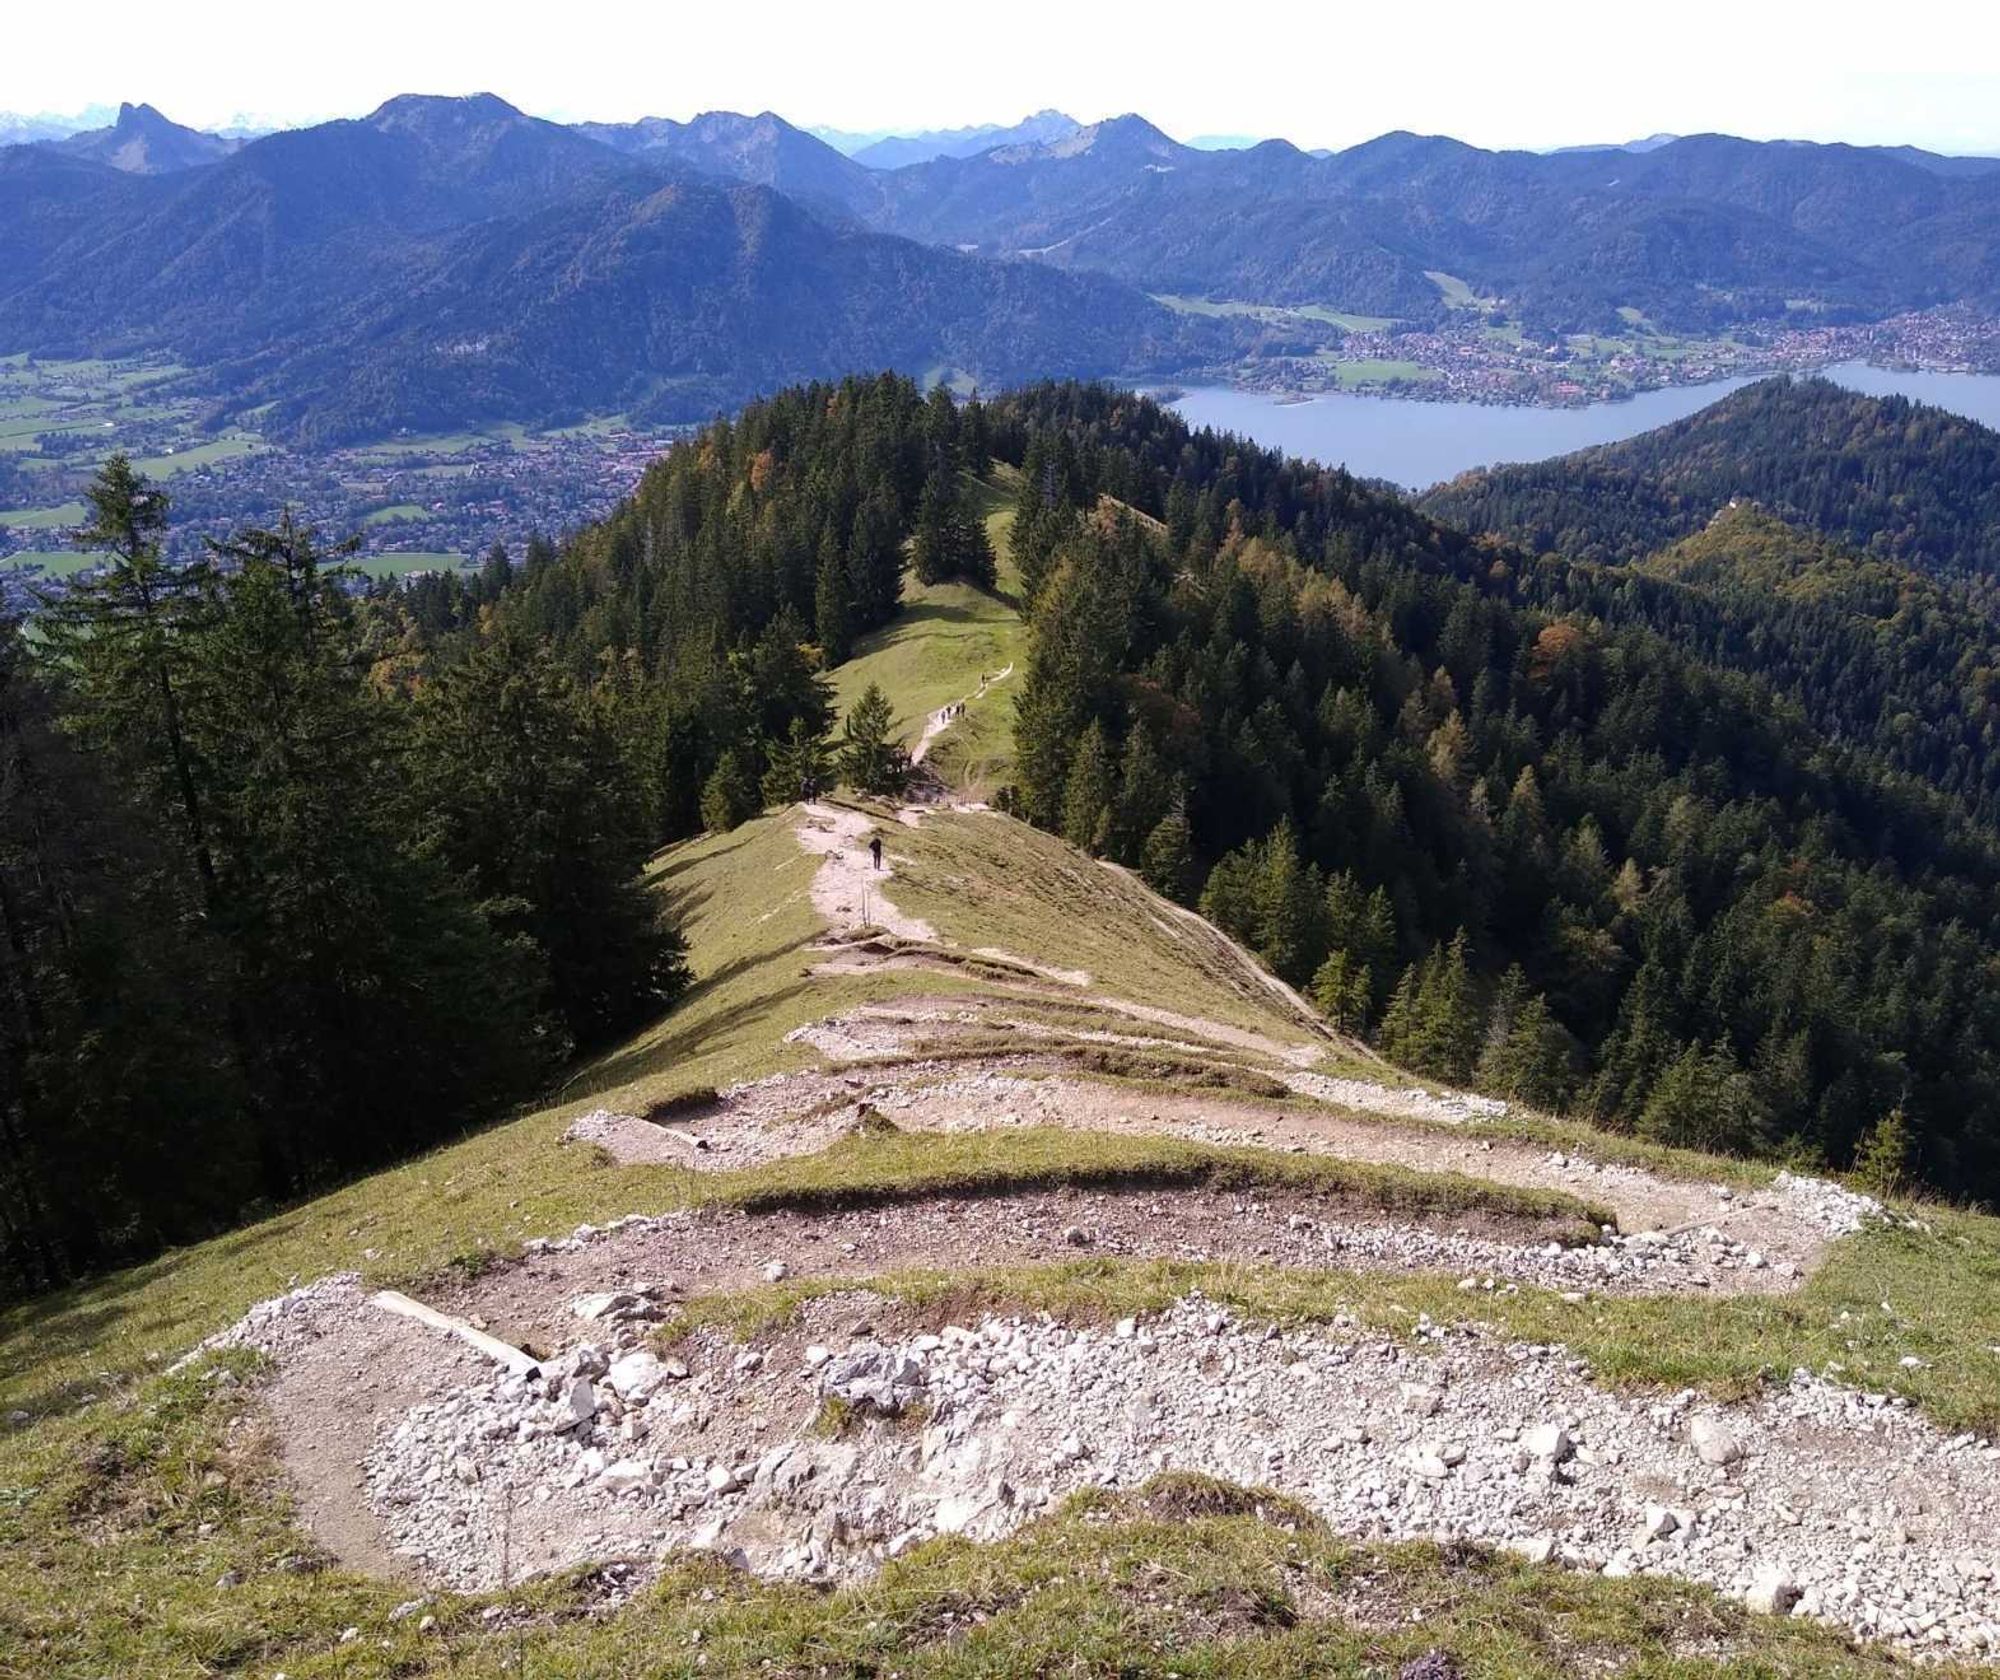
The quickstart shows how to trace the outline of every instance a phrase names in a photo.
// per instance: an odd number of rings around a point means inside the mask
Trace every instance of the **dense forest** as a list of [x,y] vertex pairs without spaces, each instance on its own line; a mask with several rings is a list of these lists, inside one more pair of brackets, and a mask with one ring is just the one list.
[[[1895,768],[1874,742],[1836,743],[1760,677],[1710,662],[1651,625],[1642,595],[1617,622],[1535,604],[1537,561],[1445,529],[1344,475],[1186,429],[1152,405],[1098,389],[1045,386],[994,405],[985,420],[1001,454],[1028,464],[1057,438],[1078,475],[1030,472],[1061,535],[1038,567],[1032,657],[1019,699],[1017,805],[1026,817],[1140,869],[1238,933],[1335,1016],[1404,1061],[1665,1140],[1847,1163],[1872,1144],[1871,1164],[1984,1195],[1997,1181],[2000,1009],[1994,1004],[2000,841],[1956,804]],[[1785,679],[1811,701],[1842,673],[1806,666]],[[1972,728],[1968,784],[1986,785],[1983,727]],[[1134,511],[1107,517],[1100,490]]]
[[1204,909],[1349,1029],[1409,1066],[1659,1139],[1848,1166],[1984,1198],[2000,1183],[2000,837],[1993,828],[1992,635],[1956,589],[1742,507],[1637,567],[1541,556],[1456,530],[1349,476],[1201,432],[1148,401],[1097,386],[1053,383],[983,403],[886,376],[790,389],[672,449],[607,521],[481,568],[370,587],[343,569],[341,548],[286,520],[166,565],[167,497],[118,461],[99,478],[82,540],[115,556],[108,570],[0,638],[0,1070],[0,1268],[31,1287],[191,1236],[508,1111],[564,1065],[667,1009],[687,984],[680,943],[640,876],[656,847],[833,785],[894,794],[908,775],[881,695],[863,696],[836,737],[828,670],[898,610],[906,571],[994,586],[995,562],[969,492],[995,459],[1017,468],[1011,556],[1032,639],[1018,698],[1012,809]]
[[95,483],[83,542],[112,553],[109,569],[0,638],[0,1180],[0,1279],[29,1288],[186,1238],[505,1112],[573,1057],[616,1041],[672,1004],[687,982],[680,941],[639,874],[658,845],[833,783],[894,793],[907,771],[879,695],[854,708],[837,743],[824,668],[898,607],[907,547],[925,572],[991,582],[994,560],[964,501],[963,460],[987,458],[979,410],[890,377],[798,390],[714,428],[657,464],[618,514],[567,543],[491,554],[480,572],[368,588],[314,532],[289,523],[244,533],[188,566],[163,561],[168,498],[119,459]]
[[1968,585],[1988,611],[2000,578],[2000,433],[1951,413],[1906,399],[1865,397],[1819,377],[1760,380],[1688,418],[1623,441],[1544,462],[1470,473],[1425,495],[1424,511],[1462,529],[1504,535],[1534,552],[1607,563],[1633,562],[1699,530],[1732,498],[1742,498],[1867,556]]

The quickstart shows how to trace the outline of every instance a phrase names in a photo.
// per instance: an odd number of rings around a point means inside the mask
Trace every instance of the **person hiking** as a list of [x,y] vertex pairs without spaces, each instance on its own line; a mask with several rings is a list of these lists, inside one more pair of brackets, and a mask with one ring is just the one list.
[[879,871],[882,866],[882,843],[881,838],[878,834],[871,836],[869,844],[874,869]]

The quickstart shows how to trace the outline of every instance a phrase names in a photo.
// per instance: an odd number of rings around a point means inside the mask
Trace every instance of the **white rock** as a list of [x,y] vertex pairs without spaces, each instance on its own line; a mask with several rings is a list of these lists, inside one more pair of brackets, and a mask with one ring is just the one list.
[[1800,1597],[1800,1589],[1782,1568],[1768,1567],[1759,1571],[1744,1600],[1751,1610],[1762,1614],[1779,1615],[1788,1613]]
[[1736,1462],[1742,1457],[1742,1448],[1735,1438],[1719,1420],[1705,1414],[1693,1419],[1689,1427],[1689,1440],[1702,1462],[1716,1466],[1726,1466]]
[[1557,1424],[1549,1423],[1537,1427],[1527,1432],[1522,1438],[1521,1445],[1535,1458],[1561,1464],[1573,1455],[1574,1444],[1567,1430]]

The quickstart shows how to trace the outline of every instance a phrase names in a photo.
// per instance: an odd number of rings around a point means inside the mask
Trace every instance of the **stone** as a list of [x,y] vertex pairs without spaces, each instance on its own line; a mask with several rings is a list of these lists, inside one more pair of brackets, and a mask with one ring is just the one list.
[[624,1355],[610,1364],[606,1379],[610,1387],[626,1400],[645,1401],[672,1378],[665,1364],[653,1353],[642,1349]]
[[1701,1462],[1722,1468],[1736,1462],[1742,1457],[1742,1448],[1735,1438],[1720,1421],[1705,1414],[1693,1419],[1689,1427],[1689,1440]]
[[1574,1453],[1574,1444],[1567,1430],[1559,1425],[1551,1423],[1539,1426],[1522,1437],[1522,1446],[1532,1457],[1555,1463],[1566,1462]]
[[1415,1415],[1427,1417],[1436,1415],[1442,1406],[1441,1396],[1436,1388],[1421,1383],[1403,1383],[1400,1390],[1401,1403],[1404,1410]]
[[643,1460],[625,1459],[609,1465],[598,1476],[596,1485],[614,1493],[621,1493],[634,1489],[650,1488],[656,1484],[657,1478],[652,1466]]
[[1801,1596],[1800,1590],[1783,1568],[1769,1567],[1759,1571],[1744,1601],[1753,1612],[1770,1615],[1787,1615]]
[[589,1378],[580,1376],[570,1380],[560,1401],[569,1427],[587,1426],[594,1421],[597,1409],[597,1400],[594,1385]]
[[1662,1539],[1678,1530],[1681,1524],[1674,1512],[1660,1505],[1650,1504],[1645,1507],[1640,1531],[1645,1541],[1653,1541]]
[[710,1465],[705,1475],[706,1484],[712,1492],[719,1495],[732,1493],[740,1490],[744,1484],[741,1476],[734,1468],[718,1463]]

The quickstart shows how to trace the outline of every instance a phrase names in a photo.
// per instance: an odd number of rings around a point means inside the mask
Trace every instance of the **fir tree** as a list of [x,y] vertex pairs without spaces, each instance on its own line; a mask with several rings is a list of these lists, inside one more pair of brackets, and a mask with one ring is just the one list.
[[1110,750],[1101,724],[1093,720],[1081,740],[1067,779],[1063,808],[1062,834],[1077,848],[1095,853],[1103,848],[1110,820],[1112,803],[1117,791]]
[[1367,1029],[1372,1006],[1372,985],[1366,969],[1348,951],[1336,950],[1328,955],[1314,974],[1311,987],[1312,1002],[1337,1030],[1359,1035]]
[[795,718],[784,741],[769,744],[766,749],[767,768],[761,789],[766,805],[813,801],[832,786],[835,767],[826,729],[803,717]]
[[893,709],[878,684],[870,683],[849,711],[843,725],[840,764],[841,779],[857,791],[887,797],[899,797],[909,784],[910,768],[908,756],[893,738]]
[[1140,862],[1140,871],[1147,884],[1163,896],[1183,904],[1192,896],[1195,877],[1195,862],[1192,851],[1192,837],[1183,801],[1177,800],[1146,838]]
[[724,751],[703,787],[700,804],[701,818],[704,828],[711,832],[727,832],[759,813],[763,804],[755,777],[736,750],[732,748]]
[[1914,1182],[1915,1134],[1905,1110],[1899,1103],[1863,1134],[1856,1150],[1851,1170],[1856,1182],[1870,1194],[1884,1198],[1906,1194]]
[[844,557],[830,525],[821,546],[815,581],[814,621],[815,631],[825,664],[831,666],[845,662],[851,651],[849,620],[851,587]]
[[409,766],[423,797],[411,820],[436,856],[494,906],[500,926],[530,938],[547,963],[550,1006],[563,1020],[574,1044],[593,1048],[670,1008],[687,982],[682,943],[639,874],[652,846],[641,795],[606,716],[556,666],[548,654],[505,632],[426,688],[417,706]]

